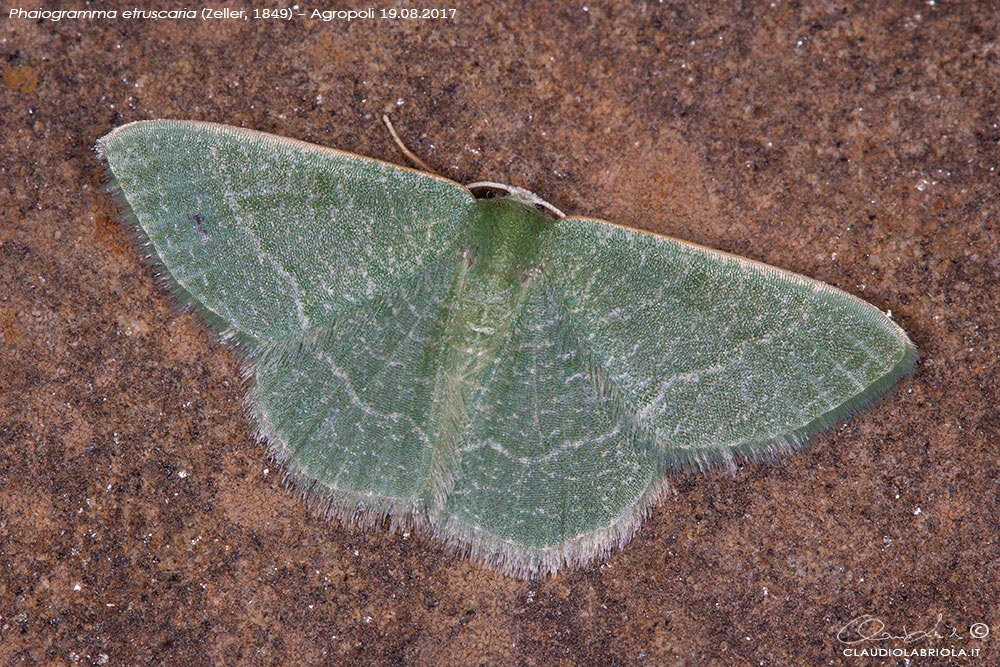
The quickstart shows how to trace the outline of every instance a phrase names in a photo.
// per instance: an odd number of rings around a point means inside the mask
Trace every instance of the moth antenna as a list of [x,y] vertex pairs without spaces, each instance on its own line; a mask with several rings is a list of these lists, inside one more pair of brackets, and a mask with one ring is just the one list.
[[408,149],[395,130],[387,114],[383,114],[382,119],[395,143],[403,153],[408,160],[423,171],[438,176],[443,176],[433,169],[418,156]]

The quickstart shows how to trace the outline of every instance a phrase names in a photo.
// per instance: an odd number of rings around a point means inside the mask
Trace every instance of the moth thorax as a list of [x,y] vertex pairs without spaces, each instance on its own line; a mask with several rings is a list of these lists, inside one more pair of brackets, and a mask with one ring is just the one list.
[[481,200],[476,204],[480,214],[473,218],[471,234],[475,265],[480,271],[490,274],[514,286],[520,285],[537,273],[538,265],[537,258],[541,247],[546,237],[551,231],[552,223],[535,208],[522,202],[509,198],[505,199]]

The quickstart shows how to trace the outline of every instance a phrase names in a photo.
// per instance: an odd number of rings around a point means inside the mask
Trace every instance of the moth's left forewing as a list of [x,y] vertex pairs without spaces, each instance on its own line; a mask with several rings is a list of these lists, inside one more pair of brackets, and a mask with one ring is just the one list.
[[652,445],[676,465],[702,465],[731,460],[734,455],[768,456],[798,446],[810,436],[870,402],[913,368],[915,349],[905,332],[872,305],[826,284],[757,262],[674,239],[593,219],[570,217],[558,221],[545,260],[553,287],[564,304],[566,316],[590,354],[600,361],[598,369],[611,391],[617,392],[638,424],[651,433]]
[[402,284],[444,252],[450,250],[475,201],[468,189],[452,181],[373,159],[260,132],[209,123],[164,120],[136,122],[116,129],[98,141],[98,152],[108,165],[121,199],[134,216],[135,228],[147,243],[156,267],[176,293],[221,331],[264,342],[298,335],[306,329],[327,325],[341,313],[375,299]]

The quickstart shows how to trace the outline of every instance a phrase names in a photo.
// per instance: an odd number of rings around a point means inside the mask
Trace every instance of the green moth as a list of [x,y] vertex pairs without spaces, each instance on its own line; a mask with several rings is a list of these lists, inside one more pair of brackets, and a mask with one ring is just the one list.
[[[245,399],[258,431],[295,485],[329,513],[349,523],[420,528],[512,576],[538,576],[605,557],[634,534],[672,470],[732,463],[735,457],[765,458],[793,450],[814,434],[869,403],[912,369],[917,352],[905,332],[872,305],[826,284],[760,263],[674,239],[589,218],[566,216],[525,190],[488,183],[465,186],[440,177],[357,155],[239,128],[197,122],[149,121],[124,125],[101,139],[96,148],[110,169],[114,186],[165,283],[243,352],[252,386]],[[476,197],[489,190],[506,196]]]

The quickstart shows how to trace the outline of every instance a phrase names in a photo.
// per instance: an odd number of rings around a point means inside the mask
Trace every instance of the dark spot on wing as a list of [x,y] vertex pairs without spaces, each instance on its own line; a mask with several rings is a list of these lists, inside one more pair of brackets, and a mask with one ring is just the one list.
[[189,221],[190,221],[201,236],[203,241],[208,241],[209,235],[202,218],[200,214],[194,213],[187,216]]

